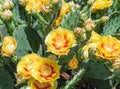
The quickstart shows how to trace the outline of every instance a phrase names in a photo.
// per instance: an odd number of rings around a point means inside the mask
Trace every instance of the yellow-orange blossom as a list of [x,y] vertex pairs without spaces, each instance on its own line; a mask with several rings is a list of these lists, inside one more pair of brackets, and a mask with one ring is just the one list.
[[47,51],[51,52],[57,55],[67,55],[70,50],[71,47],[75,46],[76,42],[75,37],[73,33],[73,31],[67,30],[63,28],[58,28],[50,32],[47,36],[45,40],[45,44],[47,45]]

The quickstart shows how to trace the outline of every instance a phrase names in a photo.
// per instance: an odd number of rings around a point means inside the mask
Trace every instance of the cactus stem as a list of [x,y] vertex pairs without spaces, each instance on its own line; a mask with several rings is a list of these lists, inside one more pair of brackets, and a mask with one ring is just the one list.
[[81,80],[81,79],[84,75],[86,71],[86,68],[83,68],[79,70],[77,74],[73,77],[73,79],[69,82],[68,83],[63,89],[71,89],[73,86],[74,88],[74,86],[77,82]]

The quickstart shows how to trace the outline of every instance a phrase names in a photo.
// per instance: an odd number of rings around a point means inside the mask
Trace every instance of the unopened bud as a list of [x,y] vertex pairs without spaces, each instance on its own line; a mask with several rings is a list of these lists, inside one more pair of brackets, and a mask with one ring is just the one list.
[[81,36],[82,39],[85,40],[86,40],[86,34],[84,32]]
[[48,58],[52,60],[56,60],[58,58],[54,55],[49,55]]
[[85,33],[85,29],[81,28],[77,28],[74,30],[75,34],[79,34],[77,35],[84,33]]
[[2,19],[6,21],[11,19],[13,16],[12,12],[9,10],[4,10],[2,13]]
[[88,31],[90,31],[94,29],[95,27],[95,23],[90,19],[89,19],[85,21],[85,29]]
[[88,17],[87,15],[83,13],[82,15],[81,13],[81,18],[85,20],[89,18]]
[[28,2],[28,0],[19,0],[20,5],[25,6]]
[[88,5],[92,5],[93,4],[95,0],[88,0],[87,3]]
[[88,51],[84,51],[83,54],[83,58],[85,59],[89,59],[89,55]]
[[107,16],[103,16],[101,19],[102,23],[104,23],[108,21],[109,21],[109,17]]
[[113,61],[112,65],[113,63],[113,69],[118,70],[116,69],[120,69],[120,58],[117,58],[114,60]]
[[6,0],[3,5],[3,8],[6,9],[12,9],[14,6],[13,2],[10,0]]
[[91,8],[91,12],[94,13],[98,12],[97,11],[97,9],[92,6]]
[[64,71],[61,75],[64,79],[69,80],[70,79],[70,75],[65,72]]

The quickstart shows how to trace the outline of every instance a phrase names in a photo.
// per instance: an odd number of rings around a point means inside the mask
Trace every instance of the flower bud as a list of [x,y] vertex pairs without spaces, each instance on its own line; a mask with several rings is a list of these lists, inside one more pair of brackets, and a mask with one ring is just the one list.
[[56,60],[58,58],[54,55],[49,55],[48,58],[52,60]]
[[92,5],[93,4],[95,0],[88,0],[87,3],[88,5]]
[[85,21],[85,29],[88,31],[90,31],[94,29],[95,27],[95,23],[90,19],[89,19]]
[[3,3],[3,8],[6,9],[12,9],[14,6],[13,2],[10,0],[5,0],[4,5]]
[[2,52],[1,52],[3,56],[5,56],[9,57],[13,55],[16,49],[17,45],[17,43],[15,39],[11,36],[6,36],[5,38],[4,36],[2,48]]
[[72,69],[77,69],[78,67],[78,61],[76,57],[74,56],[70,61],[68,64],[69,68]]
[[75,34],[77,34],[79,35],[85,33],[85,29],[81,28],[77,28],[74,30]]
[[19,0],[19,4],[23,6],[25,6],[28,2],[28,0]]
[[83,54],[83,58],[85,59],[89,59],[89,55],[88,51],[84,51]]
[[85,20],[89,18],[88,17],[84,12],[82,15],[81,13],[81,18]]
[[11,19],[13,16],[12,12],[9,10],[4,10],[2,13],[2,19],[6,21]]
[[109,21],[109,17],[107,16],[103,16],[101,19],[102,23],[104,23],[108,21]]
[[120,69],[120,58],[118,58],[114,60],[113,63],[113,69],[116,69],[114,70],[119,69]]
[[70,75],[65,72],[64,71],[61,75],[64,79],[69,80],[70,79]]
[[52,0],[52,4],[56,4],[59,3],[60,0]]

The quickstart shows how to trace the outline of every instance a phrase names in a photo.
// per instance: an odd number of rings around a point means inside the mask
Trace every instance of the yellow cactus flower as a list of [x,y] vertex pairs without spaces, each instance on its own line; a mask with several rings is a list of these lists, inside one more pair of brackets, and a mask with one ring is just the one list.
[[30,88],[31,89],[56,89],[57,87],[57,81],[47,82],[40,82],[34,79],[35,78],[30,78],[28,81],[28,85]]
[[78,67],[78,61],[76,57],[74,56],[70,61],[68,64],[70,69],[77,69]]
[[61,8],[60,15],[61,16],[62,16],[70,12],[71,8],[70,3],[63,3]]
[[50,32],[47,36],[45,40],[45,43],[47,46],[48,51],[53,53],[57,55],[67,55],[70,50],[70,48],[76,45],[76,42],[75,37],[73,33],[73,31],[67,30],[63,28],[60,28],[56,29]]
[[31,13],[33,9],[34,10],[37,12],[40,12],[41,10],[42,4],[40,0],[29,0],[29,1],[26,5],[26,11],[28,11],[28,13]]
[[34,70],[32,70],[32,76],[37,80],[40,82],[47,82],[54,81],[59,78],[60,72],[60,67],[57,63],[57,62],[54,61],[46,58],[42,58],[42,59],[34,68]]
[[97,10],[101,10],[109,7],[113,4],[113,0],[96,0],[93,4],[92,9]]
[[[31,77],[31,72],[35,65],[37,65],[38,61],[39,63],[41,58],[38,54],[33,53],[32,54],[28,54],[21,58],[21,60],[17,65],[17,75],[20,75],[18,77],[20,77],[20,76],[24,79],[27,79]],[[19,80],[19,79],[18,78],[18,80]]]
[[3,56],[5,56],[9,57],[13,55],[16,49],[17,45],[17,43],[15,39],[13,38],[15,37],[10,36],[6,36],[6,38],[5,36],[3,40],[2,51],[1,52]]
[[110,36],[102,36],[101,39],[100,39],[97,47],[98,51],[98,55],[104,58],[109,59],[113,59],[119,55],[120,55],[120,42],[117,38]]

